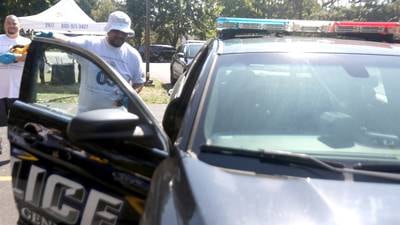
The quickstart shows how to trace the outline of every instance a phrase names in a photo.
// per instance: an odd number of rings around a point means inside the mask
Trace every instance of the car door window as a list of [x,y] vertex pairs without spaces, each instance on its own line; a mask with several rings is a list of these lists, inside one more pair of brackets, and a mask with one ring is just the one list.
[[37,78],[34,84],[36,90],[33,94],[33,103],[47,108],[56,111],[72,116],[79,113],[97,109],[119,107],[124,108],[124,96],[123,92],[112,80],[107,73],[94,63],[77,54],[67,50],[49,45],[45,45],[38,55],[38,65],[33,73]]
[[180,51],[182,54],[183,50],[183,46],[179,46],[177,50],[178,54]]

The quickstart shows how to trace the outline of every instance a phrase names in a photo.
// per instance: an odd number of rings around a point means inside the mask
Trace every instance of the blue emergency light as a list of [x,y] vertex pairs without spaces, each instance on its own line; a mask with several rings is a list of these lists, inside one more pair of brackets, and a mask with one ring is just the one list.
[[216,19],[217,25],[217,30],[222,31],[222,30],[231,29],[248,29],[272,31],[287,31],[289,26],[289,21],[287,20],[262,19],[250,18],[240,18],[224,17],[220,17]]

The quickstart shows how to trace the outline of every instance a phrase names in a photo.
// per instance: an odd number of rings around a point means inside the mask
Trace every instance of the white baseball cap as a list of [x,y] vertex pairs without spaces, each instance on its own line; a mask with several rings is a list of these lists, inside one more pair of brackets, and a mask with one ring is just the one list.
[[106,32],[108,32],[112,30],[118,30],[125,33],[132,35],[134,35],[134,31],[130,28],[131,24],[131,20],[127,14],[121,11],[116,11],[114,12],[113,12],[109,15],[107,23],[104,29],[105,29]]

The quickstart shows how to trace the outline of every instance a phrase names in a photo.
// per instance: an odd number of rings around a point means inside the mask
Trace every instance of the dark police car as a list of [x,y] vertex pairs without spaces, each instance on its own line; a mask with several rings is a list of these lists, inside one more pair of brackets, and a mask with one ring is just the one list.
[[[124,79],[102,60],[89,52],[51,39],[37,38],[32,42],[23,75],[20,100],[13,105],[9,120],[9,136],[11,144],[13,189],[20,216],[19,224],[137,224],[147,225],[162,224],[357,224],[399,224],[400,218],[397,209],[400,205],[400,128],[399,124],[400,94],[400,47],[395,44],[322,38],[307,38],[268,34],[291,30],[291,21],[221,18],[218,22],[221,38],[208,42],[200,51],[184,76],[175,86],[174,94],[166,110],[162,128],[146,106]],[[76,107],[79,97],[78,84],[62,88],[63,96],[56,95],[57,87],[43,86],[38,82],[37,61],[47,51],[59,51],[74,57],[84,58],[99,68],[111,83],[129,98],[127,107],[103,109],[76,114]]]

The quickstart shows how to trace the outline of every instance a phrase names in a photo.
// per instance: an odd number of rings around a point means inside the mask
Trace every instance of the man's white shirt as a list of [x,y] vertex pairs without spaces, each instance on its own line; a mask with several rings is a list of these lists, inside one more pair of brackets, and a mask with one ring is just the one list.
[[[110,65],[124,77],[129,83],[145,83],[142,66],[142,61],[138,51],[125,42],[120,48],[115,48],[109,44],[105,37],[81,36],[82,37],[70,38],[68,42],[84,48],[94,53],[100,57]],[[79,112],[102,108],[108,108],[112,107],[116,100],[120,97],[118,91],[114,83],[103,74],[98,67],[86,60],[81,59],[77,61],[81,64],[81,80],[79,102]]]
[[[19,63],[4,64],[0,63],[0,98],[19,98],[19,92],[21,80],[24,64],[24,62],[17,62]],[[6,53],[15,45],[25,45],[30,44],[31,40],[27,38],[20,36],[14,39],[9,38],[7,35],[3,34],[0,37],[0,54]]]

